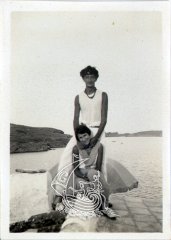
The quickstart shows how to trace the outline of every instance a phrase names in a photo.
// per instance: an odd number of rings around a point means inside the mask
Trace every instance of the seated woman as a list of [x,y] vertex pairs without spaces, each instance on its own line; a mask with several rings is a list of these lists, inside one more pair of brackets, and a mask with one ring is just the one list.
[[[77,140],[77,144],[73,147],[72,154],[72,168],[68,177],[65,170],[59,173],[60,180],[64,180],[65,185],[64,183],[61,188],[66,190],[57,193],[60,193],[56,197],[54,204],[55,204],[55,209],[59,211],[66,210],[67,204],[69,199],[77,197],[82,195],[91,199],[92,196],[98,195],[101,199],[99,209],[102,213],[111,218],[114,218],[118,216],[110,207],[109,201],[109,195],[114,193],[121,192],[125,192],[134,188],[138,188],[138,182],[130,172],[121,164],[113,159],[109,159],[108,161],[104,161],[103,152],[103,145],[98,141],[94,147],[91,146],[91,131],[87,126],[83,125],[79,125],[76,129],[75,134]],[[107,182],[104,176],[105,165],[111,161],[110,165],[107,165]],[[59,188],[61,185],[61,181],[57,182]],[[69,208],[72,208],[70,204]],[[91,198],[90,193],[92,193]]]
[[[105,215],[110,218],[115,218],[118,216],[113,209],[109,208],[109,204],[108,201],[110,192],[109,191],[109,187],[101,171],[102,164],[103,158],[103,145],[98,141],[96,145],[92,148],[90,144],[91,134],[91,132],[89,128],[85,125],[80,125],[76,128],[75,133],[75,135],[78,142],[76,143],[78,144],[73,147],[73,164],[75,176],[75,181],[74,187],[76,191],[80,189],[83,184],[84,184],[86,193],[93,187],[92,184],[97,190],[98,186],[100,190],[99,193],[101,196],[101,201],[102,199],[101,205],[99,210]],[[90,184],[86,184],[87,181]]]

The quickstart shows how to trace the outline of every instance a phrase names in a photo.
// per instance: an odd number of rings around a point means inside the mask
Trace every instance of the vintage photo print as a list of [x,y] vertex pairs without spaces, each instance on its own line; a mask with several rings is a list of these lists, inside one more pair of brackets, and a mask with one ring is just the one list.
[[1,93],[2,104],[1,135],[2,154],[1,189],[2,193],[1,210],[1,229],[2,239],[170,239],[170,88],[169,1],[113,2],[68,2],[46,1],[8,1],[2,5],[1,19],[2,23],[2,70]]

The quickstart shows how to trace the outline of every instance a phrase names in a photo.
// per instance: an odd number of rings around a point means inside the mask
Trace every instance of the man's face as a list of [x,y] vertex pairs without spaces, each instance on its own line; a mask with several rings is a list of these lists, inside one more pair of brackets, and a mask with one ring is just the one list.
[[85,146],[89,144],[90,142],[90,135],[88,133],[84,133],[82,134],[78,134],[78,136],[79,142]]
[[83,78],[84,81],[87,87],[91,87],[94,86],[95,83],[97,79],[98,78],[94,75],[85,75]]

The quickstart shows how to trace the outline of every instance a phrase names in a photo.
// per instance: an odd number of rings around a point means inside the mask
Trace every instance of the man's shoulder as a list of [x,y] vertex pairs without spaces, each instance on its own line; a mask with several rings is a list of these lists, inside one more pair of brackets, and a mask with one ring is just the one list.
[[108,96],[107,95],[107,93],[106,92],[99,89],[96,90],[101,94],[104,95]]
[[77,95],[80,96],[84,95],[84,93],[86,92],[82,91]]
[[75,96],[75,99],[79,99],[79,96],[80,98],[83,94],[84,96],[84,91],[81,92]]
[[106,92],[102,92],[102,96],[103,100],[107,100],[108,98],[108,96]]
[[107,96],[107,93],[103,91],[102,94],[103,96]]

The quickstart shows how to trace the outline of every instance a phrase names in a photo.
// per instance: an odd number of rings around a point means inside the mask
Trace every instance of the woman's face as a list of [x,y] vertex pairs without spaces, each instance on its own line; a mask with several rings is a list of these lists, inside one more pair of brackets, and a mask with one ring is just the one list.
[[78,134],[78,136],[79,142],[85,146],[89,144],[90,142],[90,135],[88,133],[84,133],[82,134]]
[[95,83],[97,79],[98,78],[94,75],[85,75],[83,78],[84,81],[86,85],[86,87],[94,87]]

